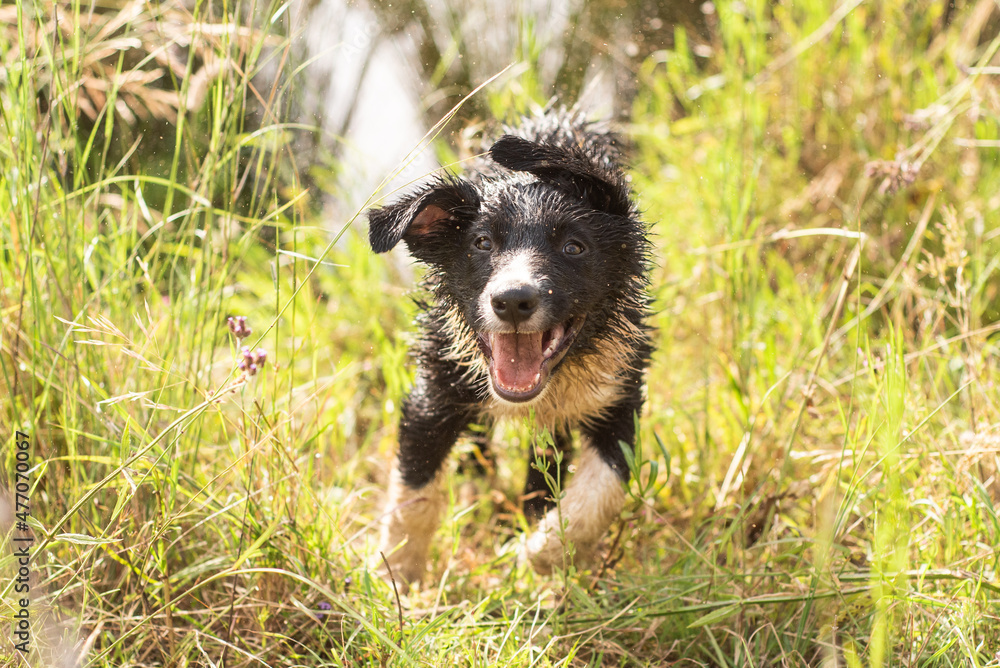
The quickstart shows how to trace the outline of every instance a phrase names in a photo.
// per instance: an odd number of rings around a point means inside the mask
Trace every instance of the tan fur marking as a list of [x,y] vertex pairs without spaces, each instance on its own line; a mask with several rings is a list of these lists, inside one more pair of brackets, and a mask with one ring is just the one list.
[[477,376],[484,377],[488,374],[488,368],[482,353],[479,348],[476,335],[466,322],[464,317],[456,307],[450,307],[445,316],[445,329],[453,343],[446,349],[442,351],[442,358],[454,361],[466,369],[465,376],[470,379]]
[[445,506],[445,499],[441,489],[441,474],[421,489],[412,489],[403,482],[397,462],[394,466],[390,479],[386,509],[382,522],[379,549],[384,553],[396,579],[407,583],[419,580],[424,571],[429,543],[440,523],[440,519]]
[[[592,557],[597,544],[620,513],[625,502],[625,491],[621,479],[600,457],[596,450],[587,444],[584,448],[579,466],[558,506],[547,513],[528,540],[525,548],[526,556],[536,572],[548,574],[556,567],[563,565],[566,552],[566,542],[575,545],[575,563],[579,565],[587,563]],[[565,525],[565,530],[560,533],[560,524]]]

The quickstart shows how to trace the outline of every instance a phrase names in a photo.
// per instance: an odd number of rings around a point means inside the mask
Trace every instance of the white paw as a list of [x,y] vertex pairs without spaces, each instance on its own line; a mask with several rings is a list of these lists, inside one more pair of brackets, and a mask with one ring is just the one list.
[[572,542],[569,547],[563,541],[558,532],[553,528],[541,527],[530,535],[525,543],[523,555],[534,571],[543,575],[551,574],[554,570],[565,567],[572,563],[578,566],[584,566],[592,560],[595,546],[590,543]]
[[394,584],[401,594],[408,593],[410,583],[419,582],[426,569],[426,556],[412,549],[407,549],[408,545],[404,544],[396,549],[383,545],[371,560],[370,567],[387,583]]
[[440,490],[440,480],[436,480],[420,489],[409,488],[403,483],[397,467],[391,475],[386,510],[382,522],[379,549],[380,553],[373,556],[372,565],[387,582],[390,572],[398,588],[420,580],[426,569],[426,561],[430,542],[438,526],[445,504],[445,500]]
[[524,556],[537,573],[547,574],[572,562],[578,566],[584,566],[592,560],[598,544],[615,518],[620,514],[625,498],[624,488],[620,477],[606,465],[592,448],[586,447],[577,471],[560,502],[559,507],[548,512],[525,543]]

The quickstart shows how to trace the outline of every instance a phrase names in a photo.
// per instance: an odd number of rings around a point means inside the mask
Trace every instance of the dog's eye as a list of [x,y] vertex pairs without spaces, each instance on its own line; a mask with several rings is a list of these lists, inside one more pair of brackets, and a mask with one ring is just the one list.
[[562,251],[568,255],[579,255],[583,253],[584,249],[583,245],[575,241],[570,241],[565,244]]
[[476,238],[474,244],[477,249],[484,251],[488,251],[492,250],[492,240],[487,236],[483,235]]

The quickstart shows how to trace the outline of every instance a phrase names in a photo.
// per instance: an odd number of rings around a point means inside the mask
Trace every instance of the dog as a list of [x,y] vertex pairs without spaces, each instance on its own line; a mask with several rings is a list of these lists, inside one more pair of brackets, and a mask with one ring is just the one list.
[[[533,412],[537,427],[549,430],[556,449],[568,454],[573,429],[578,431],[583,451],[557,509],[543,471],[530,467],[525,487],[524,514],[540,521],[524,545],[525,555],[536,572],[546,574],[567,562],[567,543],[573,543],[575,564],[586,564],[623,507],[630,473],[622,448],[634,446],[636,417],[642,406],[644,376],[652,351],[647,290],[651,249],[647,226],[640,220],[622,164],[620,142],[613,133],[573,111],[549,110],[506,130],[464,176],[442,175],[389,205],[369,210],[369,240],[374,253],[385,253],[403,241],[412,256],[428,268],[423,282],[430,299],[419,303],[420,337],[412,349],[417,365],[414,386],[401,405],[398,457],[390,476],[386,511],[382,519],[380,547],[394,576],[409,584],[424,574],[428,548],[445,506],[441,477],[443,464],[457,439],[473,425],[489,425],[499,418],[523,418]],[[564,481],[569,456],[562,456],[559,471],[548,476]]]

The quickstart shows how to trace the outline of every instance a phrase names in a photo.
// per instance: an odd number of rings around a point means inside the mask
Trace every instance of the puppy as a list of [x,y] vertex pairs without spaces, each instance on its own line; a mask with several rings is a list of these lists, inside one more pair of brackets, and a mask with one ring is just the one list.
[[[370,244],[376,253],[387,252],[403,240],[412,256],[427,266],[424,284],[431,298],[417,316],[421,334],[413,349],[417,363],[415,384],[401,406],[398,458],[391,474],[380,542],[394,575],[408,582],[421,578],[429,544],[446,503],[441,487],[442,465],[459,436],[472,425],[534,414],[536,425],[549,431],[558,450],[566,451],[576,429],[583,449],[575,471],[557,510],[544,474],[532,467],[525,485],[525,514],[542,518],[526,544],[526,555],[537,572],[546,573],[566,562],[567,542],[574,544],[576,563],[585,563],[623,506],[629,473],[622,448],[634,445],[636,415],[643,405],[642,386],[651,351],[647,290],[650,248],[646,227],[639,219],[621,163],[619,144],[612,134],[565,110],[527,119],[498,139],[465,176],[444,175],[392,204],[368,211]],[[550,470],[549,476],[563,480],[568,457],[562,457],[562,471]]]

